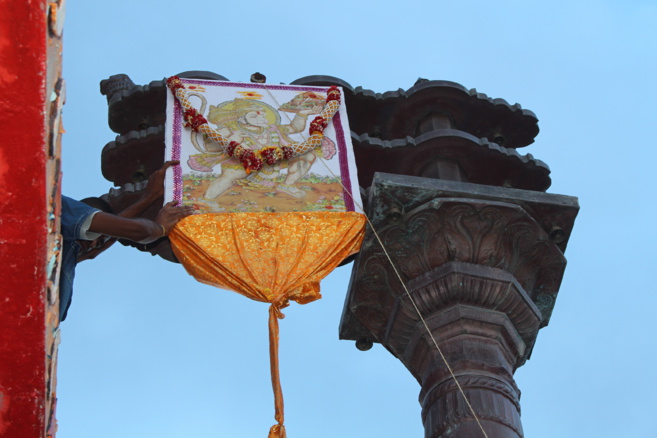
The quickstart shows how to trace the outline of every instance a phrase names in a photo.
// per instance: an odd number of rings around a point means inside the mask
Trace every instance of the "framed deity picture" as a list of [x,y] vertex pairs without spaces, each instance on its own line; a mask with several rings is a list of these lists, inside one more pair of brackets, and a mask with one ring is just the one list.
[[263,166],[257,170],[247,169],[237,156],[231,154],[224,145],[210,137],[187,126],[181,102],[171,93],[167,93],[166,160],[180,160],[180,165],[169,170],[166,181],[166,201],[177,200],[186,205],[194,205],[199,213],[343,211],[362,211],[361,202],[346,110],[344,101],[323,130],[323,134],[309,150],[293,148],[311,138],[312,123],[327,104],[328,87],[277,85],[213,81],[180,78],[187,102],[207,123],[205,129],[211,129],[221,138],[250,152],[265,156],[264,150],[297,150],[294,155]]

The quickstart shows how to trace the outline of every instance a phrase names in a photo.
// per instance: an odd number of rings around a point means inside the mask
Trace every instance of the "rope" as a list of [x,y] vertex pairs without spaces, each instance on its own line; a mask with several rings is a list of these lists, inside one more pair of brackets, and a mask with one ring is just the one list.
[[[484,437],[489,438],[457,378],[428,326],[415,301],[411,295],[398,270],[369,217],[365,214],[366,220],[383,251],[393,270],[404,290],[406,295],[411,303],[427,332],[432,342],[449,372],[465,402],[481,430]],[[336,177],[324,159],[312,151],[312,152],[327,169],[331,176]],[[349,195],[356,205],[356,200],[350,190],[342,184],[341,178],[337,178],[344,191]],[[269,89],[263,83],[262,85],[274,102],[280,107],[279,103]],[[357,207],[364,213],[364,209],[362,204],[358,203]],[[291,124],[291,120],[287,112],[284,113]],[[306,140],[304,132],[301,132],[301,137]]]

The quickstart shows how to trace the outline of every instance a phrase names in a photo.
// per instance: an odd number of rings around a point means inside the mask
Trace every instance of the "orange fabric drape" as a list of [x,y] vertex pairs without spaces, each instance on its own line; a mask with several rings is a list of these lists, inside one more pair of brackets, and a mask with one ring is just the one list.
[[285,316],[280,312],[292,301],[304,304],[321,298],[319,282],[348,256],[358,251],[363,239],[366,220],[364,215],[353,212],[290,212],[286,213],[221,213],[194,215],[181,220],[169,235],[174,252],[187,271],[200,282],[235,291],[254,300],[270,303],[269,322],[271,374],[275,403],[275,416],[277,423],[270,429],[269,438],[285,438],[283,399],[280,383],[278,365],[278,341],[279,337],[278,320]]

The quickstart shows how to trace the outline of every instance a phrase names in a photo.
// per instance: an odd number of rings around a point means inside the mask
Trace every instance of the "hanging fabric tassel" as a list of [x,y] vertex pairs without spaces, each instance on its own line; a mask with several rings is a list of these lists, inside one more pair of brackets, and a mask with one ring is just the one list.
[[278,424],[271,426],[268,438],[286,438],[286,432],[284,424],[284,403],[280,379],[278,355],[279,347],[279,328],[278,319],[283,319],[285,316],[281,312],[281,308],[289,306],[289,301],[282,297],[283,304],[279,304],[280,299],[270,305],[269,312],[269,339],[271,376],[275,407],[275,418]]

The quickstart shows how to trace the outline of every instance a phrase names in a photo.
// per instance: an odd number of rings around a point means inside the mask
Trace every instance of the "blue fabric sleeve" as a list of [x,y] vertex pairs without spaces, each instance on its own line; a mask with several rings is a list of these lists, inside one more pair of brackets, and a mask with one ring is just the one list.
[[85,239],[86,235],[81,232],[81,227],[87,218],[99,210],[65,196],[62,196],[61,232],[64,240],[74,240]]

